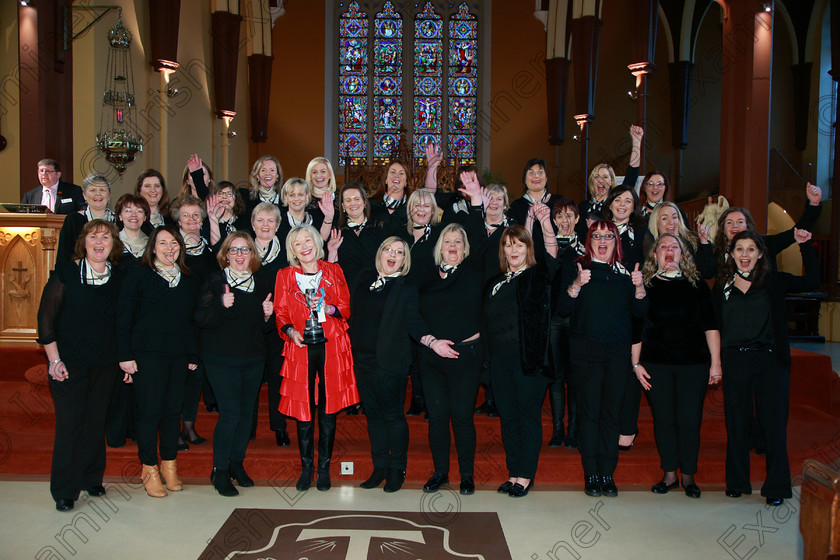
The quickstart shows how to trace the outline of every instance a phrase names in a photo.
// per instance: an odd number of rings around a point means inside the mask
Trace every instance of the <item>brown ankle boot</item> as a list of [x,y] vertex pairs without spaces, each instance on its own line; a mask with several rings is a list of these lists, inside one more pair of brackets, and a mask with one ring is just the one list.
[[158,498],[167,496],[167,492],[162,483],[157,465],[143,465],[142,474],[142,480],[146,491],[149,496]]
[[161,461],[160,471],[167,489],[172,492],[183,490],[183,484],[177,473],[177,460],[169,460],[167,461]]

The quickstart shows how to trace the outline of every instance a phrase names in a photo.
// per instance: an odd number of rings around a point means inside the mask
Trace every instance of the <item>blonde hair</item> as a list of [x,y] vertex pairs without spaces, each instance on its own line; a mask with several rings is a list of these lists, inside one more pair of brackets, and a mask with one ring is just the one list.
[[648,228],[655,240],[666,232],[659,233],[659,215],[665,207],[673,209],[676,213],[679,222],[678,235],[682,241],[691,245],[692,249],[696,250],[697,246],[697,240],[694,234],[687,227],[683,219],[682,213],[679,208],[675,203],[668,201],[662,201],[651,210],[648,223]]
[[399,270],[401,276],[407,275],[409,273],[411,265],[411,257],[410,248],[407,242],[401,238],[396,236],[390,236],[382,242],[378,249],[376,254],[375,267],[378,273],[382,273],[380,266],[380,258],[386,247],[395,242],[400,242],[403,246],[404,254],[404,261]]
[[699,274],[693,259],[687,254],[685,245],[682,239],[677,235],[669,233],[664,233],[657,238],[644,264],[642,271],[645,284],[650,285],[651,281],[656,275],[659,269],[656,259],[656,251],[660,243],[666,238],[673,238],[678,242],[680,249],[680,269],[683,275],[692,285],[696,286],[699,276]]
[[293,267],[301,267],[300,262],[293,248],[294,244],[301,235],[305,233],[309,234],[315,243],[317,260],[322,260],[324,257],[324,242],[321,236],[315,228],[308,224],[303,224],[292,229],[287,235],[285,243],[288,263]]
[[288,206],[287,197],[294,189],[297,186],[301,186],[307,198],[306,205],[307,206],[312,202],[312,195],[310,187],[308,183],[299,177],[294,177],[289,179],[285,182],[280,190],[280,197],[283,205]]
[[589,174],[588,183],[588,192],[590,199],[595,200],[595,179],[600,169],[607,169],[608,172],[611,178],[610,190],[616,186],[616,175],[611,165],[604,163],[602,163],[595,166]]
[[413,234],[413,226],[416,225],[413,220],[413,209],[419,204],[427,201],[431,203],[431,213],[430,224],[433,225],[439,223],[440,219],[438,213],[438,207],[434,196],[426,190],[415,190],[409,197],[406,205],[407,217],[407,229],[410,234]]
[[329,191],[333,193],[337,192],[337,185],[333,168],[329,160],[324,157],[315,157],[308,163],[305,175],[305,181],[309,187],[310,193],[313,196],[319,197],[327,191],[317,192],[312,182],[311,175],[312,169],[318,164],[324,164],[327,168],[330,174],[329,185]]
[[452,223],[444,227],[434,247],[434,259],[436,266],[440,266],[443,262],[442,253],[444,238],[448,233],[457,232],[461,234],[464,244],[464,259],[470,255],[470,246],[468,238],[464,229],[460,224]]
[[259,171],[265,161],[270,161],[275,164],[278,175],[277,179],[272,187],[277,190],[279,185],[283,184],[283,172],[279,160],[273,156],[269,155],[265,155],[257,159],[253,165],[249,176],[250,188],[249,187],[251,200],[256,200],[259,192]]

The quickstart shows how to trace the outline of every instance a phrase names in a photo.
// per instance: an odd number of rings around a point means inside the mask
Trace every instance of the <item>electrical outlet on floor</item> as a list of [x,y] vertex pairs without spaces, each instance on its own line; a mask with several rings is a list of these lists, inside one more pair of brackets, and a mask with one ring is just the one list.
[[354,474],[354,463],[352,462],[341,462],[341,474],[344,475],[350,475]]

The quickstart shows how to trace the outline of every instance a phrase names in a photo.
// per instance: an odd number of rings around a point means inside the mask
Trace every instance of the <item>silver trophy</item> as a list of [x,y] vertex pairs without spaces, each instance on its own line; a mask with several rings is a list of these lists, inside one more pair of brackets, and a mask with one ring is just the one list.
[[317,299],[317,289],[306,289],[304,292],[306,303],[310,310],[310,316],[307,320],[303,333],[303,343],[307,345],[312,345],[326,342],[327,340],[315,309],[313,309],[313,304]]

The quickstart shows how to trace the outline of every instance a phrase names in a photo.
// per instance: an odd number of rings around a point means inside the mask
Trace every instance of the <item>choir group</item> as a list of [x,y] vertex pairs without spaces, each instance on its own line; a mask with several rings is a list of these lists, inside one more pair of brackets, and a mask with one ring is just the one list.
[[[146,493],[157,498],[184,488],[177,469],[177,452],[206,442],[194,429],[200,398],[219,415],[213,435],[212,483],[220,495],[231,496],[254,484],[242,464],[256,429],[260,386],[268,384],[270,427],[279,446],[291,444],[286,420],[294,419],[302,467],[297,490],[328,489],[338,413],[365,413],[374,470],[361,488],[401,489],[408,460],[407,386],[411,378],[410,415],[426,413],[434,471],[422,490],[429,493],[449,484],[451,434],[454,438],[460,494],[473,494],[477,434],[473,419],[480,386],[487,399],[478,411],[499,416],[508,473],[497,492],[522,498],[533,488],[543,441],[541,410],[548,393],[554,427],[548,445],[579,449],[588,496],[617,496],[614,473],[621,451],[634,443],[642,391],[649,397],[663,478],[650,489],[661,494],[682,487],[687,497],[701,497],[696,478],[704,397],[708,386],[722,382],[727,432],[726,495],[751,494],[749,454],[754,446],[766,455],[767,477],[760,492],[772,506],[792,496],[786,441],[790,362],[784,294],[818,287],[817,263],[809,232],[819,214],[821,190],[807,185],[808,206],[795,228],[773,236],[759,235],[747,209],[732,207],[695,234],[681,209],[671,201],[667,176],[657,171],[647,173],[636,191],[642,129],[630,130],[634,149],[621,185],[609,164],[596,165],[588,177],[588,198],[579,204],[549,192],[547,163],[533,158],[523,168],[524,195],[512,202],[506,186],[484,183],[475,166],[458,169],[454,192],[439,192],[435,178],[442,157],[437,146],[428,145],[425,187],[414,190],[405,162],[391,161],[375,189],[352,181],[339,188],[329,159],[314,157],[302,178],[284,179],[280,162],[270,155],[256,159],[246,187],[219,180],[197,154],[189,157],[177,196],[171,199],[163,175],[152,168],[139,175],[134,192],[121,196],[111,212],[109,181],[101,175],[88,175],[79,194],[61,180],[57,161],[39,162],[40,201],[52,211],[68,213],[60,235],[55,268],[43,292],[38,317],[40,343],[45,347],[57,421],[50,489],[59,511],[72,509],[81,492],[104,495],[105,445],[122,446],[127,437],[136,439]],[[776,254],[795,242],[802,253],[803,276],[776,271]]]

